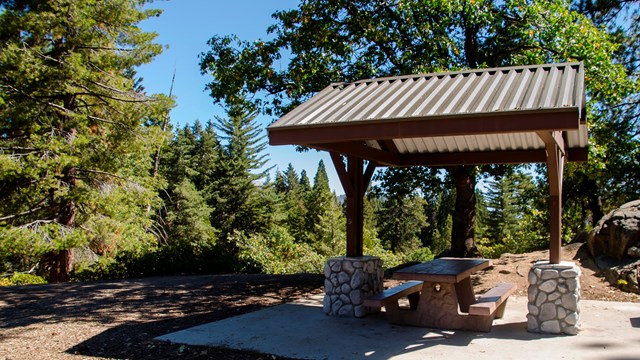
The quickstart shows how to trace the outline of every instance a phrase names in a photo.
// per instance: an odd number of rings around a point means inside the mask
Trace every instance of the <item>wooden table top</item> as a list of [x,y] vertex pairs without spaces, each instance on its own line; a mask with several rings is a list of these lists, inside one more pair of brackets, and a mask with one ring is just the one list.
[[472,259],[450,258],[439,258],[431,261],[414,265],[394,272],[393,278],[400,280],[419,280],[431,282],[436,282],[457,283],[464,279],[469,277],[473,273],[493,265],[490,259]]

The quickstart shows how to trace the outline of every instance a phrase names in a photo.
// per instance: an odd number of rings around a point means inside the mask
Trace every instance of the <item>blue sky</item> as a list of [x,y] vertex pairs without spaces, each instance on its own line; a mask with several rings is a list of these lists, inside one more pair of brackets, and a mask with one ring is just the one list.
[[[151,18],[141,23],[141,29],[158,33],[156,42],[168,47],[153,62],[138,69],[138,74],[144,78],[143,83],[148,93],[161,93],[168,94],[174,69],[176,73],[173,93],[178,104],[171,114],[172,123],[176,126],[183,126],[196,120],[205,122],[217,116],[224,116],[224,110],[214,105],[204,88],[211,77],[200,75],[198,54],[208,50],[206,43],[214,34],[225,35],[234,34],[244,40],[267,39],[266,28],[275,22],[270,15],[277,10],[284,10],[297,7],[298,0],[175,0],[171,1],[156,1],[149,7],[163,9],[163,14],[158,18]],[[267,150],[270,160],[266,166],[284,170],[290,162],[298,172],[305,169],[312,181],[320,159],[324,160],[328,173],[331,187],[338,194],[344,194],[328,153],[312,151],[301,153],[296,152],[293,146],[269,146]],[[275,119],[271,117],[261,116],[257,119],[264,128]]]

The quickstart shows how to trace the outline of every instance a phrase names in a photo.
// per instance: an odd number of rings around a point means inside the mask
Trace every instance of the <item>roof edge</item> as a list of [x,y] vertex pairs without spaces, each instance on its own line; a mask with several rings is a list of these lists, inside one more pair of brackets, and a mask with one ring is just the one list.
[[580,69],[578,73],[584,73],[584,67],[582,62],[566,62],[564,63],[558,63],[530,65],[524,65],[518,66],[518,65],[503,67],[484,68],[453,71],[446,72],[448,71],[429,73],[422,73],[406,75],[388,76],[350,81],[332,83],[327,87],[334,87],[343,86],[351,84],[357,84],[369,82],[395,80],[399,80],[423,77],[446,76],[464,74],[504,71],[517,70],[522,70],[535,68],[576,66]]
[[[451,119],[485,118],[490,117],[517,116],[527,116],[541,114],[552,114],[577,112],[578,116],[576,119],[580,118],[580,114],[583,112],[581,107],[571,106],[560,108],[544,108],[525,110],[520,110],[485,112],[463,113],[432,115],[428,116],[426,121],[432,120]],[[391,118],[393,119],[379,118],[373,118],[361,120],[345,122],[331,122],[315,124],[307,124],[279,125],[275,122],[267,126],[267,131],[275,131],[291,129],[305,129],[338,127],[346,127],[357,126],[365,124],[378,124],[399,123],[426,120],[424,116],[413,116],[414,117]]]

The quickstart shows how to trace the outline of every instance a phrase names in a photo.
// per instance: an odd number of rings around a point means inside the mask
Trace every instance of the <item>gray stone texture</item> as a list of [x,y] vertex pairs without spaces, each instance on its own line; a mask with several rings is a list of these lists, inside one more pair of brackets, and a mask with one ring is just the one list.
[[550,293],[555,291],[557,287],[557,281],[555,280],[550,279],[541,283],[539,287],[539,290],[545,293]]
[[590,253],[595,257],[604,256],[609,256],[621,259],[627,255],[630,248],[635,247],[640,247],[640,200],[636,200],[625,204],[619,208],[612,211],[603,217],[589,234],[587,242]]
[[610,284],[628,292],[640,293],[640,239],[640,199],[625,204],[604,216],[589,234],[587,244],[589,251],[596,259],[599,269]]
[[332,258],[328,260],[325,266],[325,295],[323,304],[323,308],[325,313],[332,316],[353,317],[363,317],[370,313],[377,312],[376,309],[371,309],[361,305],[364,299],[383,290],[383,279],[382,262],[379,258],[370,256],[362,257],[342,257]]
[[536,262],[529,273],[528,304],[527,327],[530,332],[575,335],[579,330],[578,322],[580,309],[579,305],[580,297],[580,288],[579,283],[580,269],[574,263],[564,262],[557,264],[551,264],[546,261]]

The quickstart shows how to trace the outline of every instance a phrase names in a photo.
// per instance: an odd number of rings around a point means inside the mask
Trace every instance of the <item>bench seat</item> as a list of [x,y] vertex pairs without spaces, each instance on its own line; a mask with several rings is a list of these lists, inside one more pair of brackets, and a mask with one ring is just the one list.
[[470,305],[468,314],[470,315],[490,316],[496,313],[496,318],[502,317],[506,303],[506,301],[511,294],[517,289],[516,285],[511,283],[501,283],[484,294],[479,296],[475,304]]
[[423,281],[409,281],[395,287],[385,290],[382,292],[374,295],[364,300],[363,305],[369,307],[382,307],[393,302],[395,302],[399,299],[420,291],[422,289]]

